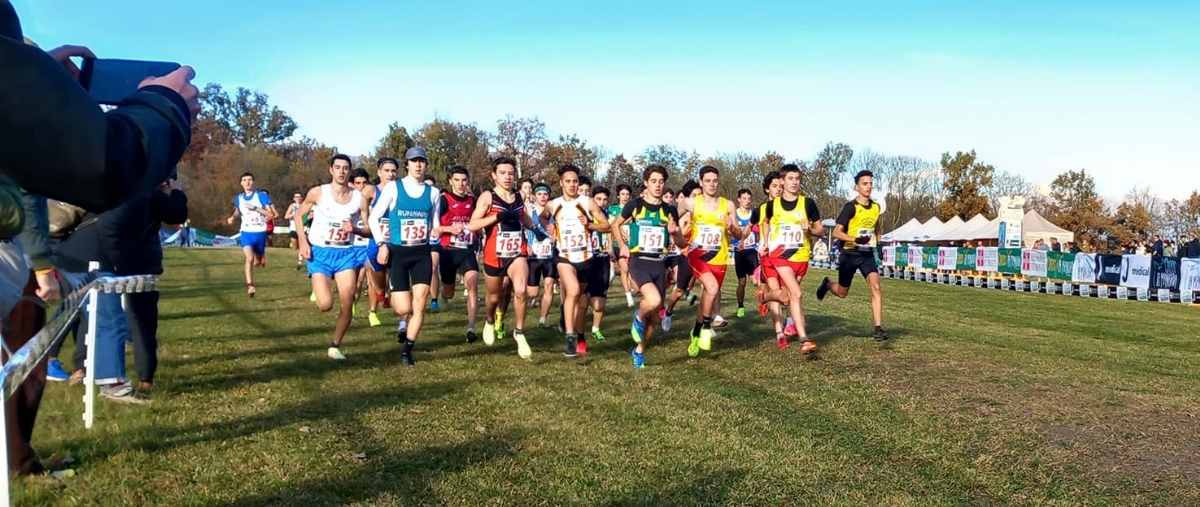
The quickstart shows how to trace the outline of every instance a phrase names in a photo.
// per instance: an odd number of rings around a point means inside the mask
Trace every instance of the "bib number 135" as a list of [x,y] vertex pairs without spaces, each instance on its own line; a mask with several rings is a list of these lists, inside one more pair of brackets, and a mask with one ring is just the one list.
[[426,221],[422,220],[402,220],[400,229],[401,235],[401,240],[403,244],[421,244],[428,240],[428,225]]

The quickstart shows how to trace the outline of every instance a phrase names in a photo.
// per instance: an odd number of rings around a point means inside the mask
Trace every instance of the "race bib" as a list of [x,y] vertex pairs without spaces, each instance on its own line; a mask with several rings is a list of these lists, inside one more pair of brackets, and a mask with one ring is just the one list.
[[401,219],[400,226],[400,234],[401,232],[400,244],[407,246],[418,246],[427,244],[429,235],[428,222],[423,219]]
[[532,244],[532,253],[535,258],[544,259],[552,258],[552,243],[549,239],[542,241],[537,241]]
[[710,251],[719,250],[721,245],[722,236],[722,227],[713,225],[701,224],[698,228],[696,244],[699,249]]
[[245,222],[245,226],[254,227],[260,227],[265,225],[265,221],[263,215],[256,211],[251,211],[242,215]]
[[390,238],[390,223],[389,219],[385,217],[380,219],[381,227],[383,230],[383,235],[382,240],[377,243],[387,242]]
[[520,254],[522,243],[522,233],[518,231],[499,231],[496,236],[496,253],[499,258],[511,258],[516,257]]
[[659,226],[639,226],[638,244],[642,252],[653,253],[665,253],[666,228]]
[[574,252],[583,251],[587,249],[589,245],[587,232],[581,224],[573,224],[561,223],[559,231],[559,250],[563,252]]
[[750,232],[746,237],[741,240],[740,244],[743,249],[748,250],[753,249],[756,245],[757,236],[755,232]]
[[458,234],[451,234],[449,242],[451,247],[462,249],[470,248],[474,244],[475,238],[475,233],[470,231],[466,228],[466,224],[454,224],[457,225],[463,225],[463,230]]
[[870,242],[866,245],[860,245],[860,248],[868,247],[872,247],[876,246],[877,242],[874,229],[860,228],[856,237],[870,237]]
[[783,248],[788,249],[802,248],[805,243],[805,235],[803,230],[799,224],[781,224],[776,235],[778,245]]
[[342,222],[327,222],[323,225],[326,230],[325,239],[325,246],[342,247],[351,245],[352,240],[352,234],[342,229]]

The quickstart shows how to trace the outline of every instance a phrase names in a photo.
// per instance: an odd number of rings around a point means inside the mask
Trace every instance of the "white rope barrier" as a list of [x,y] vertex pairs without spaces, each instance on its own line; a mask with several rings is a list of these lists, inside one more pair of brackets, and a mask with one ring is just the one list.
[[[65,296],[59,309],[46,325],[23,346],[8,357],[0,371],[0,406],[7,410],[7,400],[12,396],[50,349],[57,343],[75,326],[86,304],[88,317],[87,330],[84,341],[86,345],[84,411],[82,417],[86,429],[93,428],[95,412],[95,359],[98,299],[99,294],[122,294],[122,309],[124,309],[124,294],[158,291],[159,275],[143,275],[112,277],[98,277],[99,264],[94,262],[89,264],[89,273],[85,284]],[[7,418],[0,418],[0,430],[6,438],[0,439],[0,450],[4,457],[4,467],[0,485],[0,505],[10,505],[7,436]]]

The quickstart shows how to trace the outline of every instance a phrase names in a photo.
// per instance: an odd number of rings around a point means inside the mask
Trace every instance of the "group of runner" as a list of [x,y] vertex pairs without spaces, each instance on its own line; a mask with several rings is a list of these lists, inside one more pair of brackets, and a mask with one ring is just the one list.
[[[557,286],[564,356],[587,354],[587,338],[606,339],[600,329],[610,285],[619,276],[627,305],[635,308],[629,330],[635,345],[630,353],[634,368],[643,369],[647,344],[658,328],[669,332],[676,304],[685,297],[699,303],[687,351],[692,357],[712,348],[716,331],[728,324],[717,312],[727,268],[732,262],[737,276],[737,318],[745,317],[746,283],[754,285],[760,315],[772,319],[779,349],[796,339],[805,355],[816,353],[818,345],[807,337],[800,285],[808,270],[812,241],[826,234],[815,201],[800,194],[801,170],[791,163],[763,177],[764,200],[755,207],[750,189],[740,189],[735,201],[719,195],[720,171],[707,165],[676,194],[666,188],[669,171],[659,164],[645,167],[637,196],[630,185],[618,184],[615,192],[593,185],[574,164],[557,169],[559,196],[552,199],[549,184],[517,179],[517,161],[504,156],[494,159],[489,170],[494,187],[473,196],[469,189],[470,171],[461,165],[450,168],[445,192],[426,173],[426,151],[416,146],[405,153],[404,178],[398,178],[400,162],[388,157],[378,161],[376,180],[340,153],[330,161],[331,182],[294,195],[285,217],[291,222],[293,245],[298,251],[297,270],[306,262],[312,288],[310,298],[322,312],[333,310],[335,285],[339,312],[327,356],[338,361],[346,358],[340,349],[364,283],[367,287],[370,326],[379,326],[378,306],[391,306],[399,317],[397,339],[403,346],[402,363],[413,366],[413,348],[423,326],[426,309],[437,311],[457,294],[459,279],[465,287],[468,343],[477,341],[479,263],[483,265],[485,290],[482,339],[488,346],[506,338],[504,318],[511,307],[515,316],[511,335],[521,359],[533,356],[525,333],[528,308],[540,306],[539,325],[544,326]],[[875,257],[881,206],[872,200],[873,174],[864,170],[855,176],[856,198],[843,207],[831,236],[845,244],[836,284],[826,277],[817,288],[818,301],[830,293],[844,299],[857,272],[862,274],[871,288],[876,341],[890,339],[882,327],[882,297]],[[269,197],[254,188],[253,175],[245,174],[231,220],[241,217],[247,293],[254,297],[253,268],[265,266],[263,224],[277,216]],[[586,332],[588,308],[594,313],[590,332]]]

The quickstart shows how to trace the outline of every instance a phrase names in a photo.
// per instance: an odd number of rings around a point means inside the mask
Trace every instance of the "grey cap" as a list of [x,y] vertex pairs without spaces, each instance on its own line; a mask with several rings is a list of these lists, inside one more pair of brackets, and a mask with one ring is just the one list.
[[424,149],[418,146],[414,146],[406,151],[405,158],[406,160],[421,159],[427,159],[426,153]]

